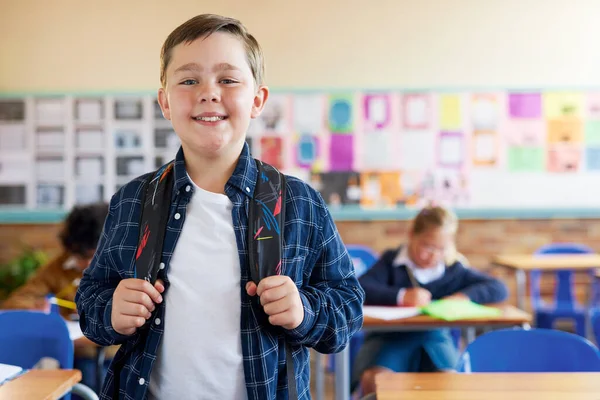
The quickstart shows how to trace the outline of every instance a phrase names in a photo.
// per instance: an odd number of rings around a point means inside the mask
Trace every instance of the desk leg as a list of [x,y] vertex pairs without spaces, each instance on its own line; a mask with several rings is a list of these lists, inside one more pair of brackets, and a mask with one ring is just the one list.
[[96,389],[98,394],[101,391],[103,382],[103,373],[105,357],[105,353],[106,349],[101,346],[97,348],[96,357]]
[[467,327],[466,330],[466,337],[467,345],[471,343],[475,340],[476,336],[475,327]]
[[316,394],[316,400],[324,400],[324,380],[325,378],[324,373],[325,373],[323,364],[324,358],[322,354],[316,351],[313,351],[314,357],[315,374]]
[[335,400],[350,400],[350,357],[349,348],[348,346],[340,352],[335,354]]
[[525,310],[525,304],[526,282],[526,274],[524,270],[518,269],[515,272],[516,283],[517,295],[517,307],[522,310]]

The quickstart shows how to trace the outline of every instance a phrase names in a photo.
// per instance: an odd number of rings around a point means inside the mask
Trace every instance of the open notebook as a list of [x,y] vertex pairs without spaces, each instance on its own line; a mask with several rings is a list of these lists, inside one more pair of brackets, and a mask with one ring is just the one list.
[[0,363],[0,385],[14,378],[23,372],[23,370],[21,367],[5,364]]
[[421,314],[425,314],[438,319],[449,321],[454,321],[464,319],[486,318],[499,316],[503,313],[499,309],[482,305],[469,301],[447,299],[449,300],[437,300],[424,307],[405,307],[383,306],[363,306],[363,315],[382,320],[392,320],[408,318]]

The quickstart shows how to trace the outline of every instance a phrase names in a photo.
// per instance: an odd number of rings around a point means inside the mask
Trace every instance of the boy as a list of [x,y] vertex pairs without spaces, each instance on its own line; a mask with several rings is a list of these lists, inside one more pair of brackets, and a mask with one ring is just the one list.
[[286,342],[292,346],[298,399],[309,399],[309,346],[323,353],[338,352],[346,346],[352,334],[361,328],[364,293],[354,275],[353,266],[324,202],[318,193],[297,178],[287,177],[282,274],[265,278],[256,284],[250,281],[247,244],[248,206],[257,178],[257,168],[244,141],[250,118],[259,117],[268,96],[268,88],[263,85],[263,57],[258,43],[238,20],[214,15],[199,15],[176,28],[165,41],[161,53],[161,84],[158,99],[165,118],[170,120],[182,144],[175,160],[173,193],[158,279],[155,284],[134,278],[143,182],[147,175],[130,182],[113,196],[103,234],[90,268],[86,271],[76,298],[84,335],[100,344],[123,344],[109,370],[101,395],[101,399],[186,398],[226,399],[288,399],[285,348]]

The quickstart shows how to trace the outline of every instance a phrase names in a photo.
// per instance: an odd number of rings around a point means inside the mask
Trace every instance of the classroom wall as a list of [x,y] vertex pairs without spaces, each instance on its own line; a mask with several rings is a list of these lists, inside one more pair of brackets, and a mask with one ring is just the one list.
[[242,20],[263,46],[267,63],[267,81],[273,88],[392,87],[446,87],[479,86],[534,87],[599,85],[600,59],[596,38],[600,37],[600,24],[596,23],[600,10],[600,2],[595,0],[419,0],[325,0],[282,1],[278,0],[173,0],[169,1],[141,0],[88,2],[73,0],[1,0],[0,10],[0,91],[123,91],[154,90],[158,85],[159,51],[164,39],[173,28],[195,14],[209,12],[231,15]]
[[[154,90],[158,87],[159,50],[167,34],[180,23],[198,13],[213,12],[240,18],[263,45],[267,64],[267,83],[273,88],[418,88],[505,87],[510,88],[599,87],[600,61],[597,40],[600,35],[600,0],[419,0],[326,0],[283,1],[277,0],[188,0],[154,1],[142,0],[87,2],[72,0],[1,0],[0,9],[0,94],[30,92],[121,92]],[[496,253],[531,252],[540,245],[553,241],[576,241],[600,248],[600,225],[597,220],[475,220],[463,221],[458,238],[459,247],[477,268],[485,268]],[[402,241],[407,228],[407,222],[374,221],[370,222],[339,222],[338,227],[346,243],[362,243],[381,251]],[[22,242],[56,252],[56,225],[0,225],[0,261],[14,256]]]

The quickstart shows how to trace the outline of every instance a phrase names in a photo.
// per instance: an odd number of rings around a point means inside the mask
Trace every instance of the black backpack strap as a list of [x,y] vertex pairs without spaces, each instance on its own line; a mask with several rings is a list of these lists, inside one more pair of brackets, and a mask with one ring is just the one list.
[[138,245],[136,253],[136,278],[147,280],[154,285],[156,281],[162,256],[163,243],[170,210],[171,197],[174,182],[173,169],[173,161],[148,176],[144,183],[143,187],[142,216],[141,214]]
[[[248,244],[251,279],[257,284],[264,278],[268,276],[281,274],[281,268],[283,252],[283,239],[286,193],[286,183],[285,176],[269,164],[256,160],[257,172],[257,180],[253,196],[249,206]],[[298,398],[295,376],[295,372],[291,345],[287,341],[285,344],[288,385],[288,399],[293,400]]]

